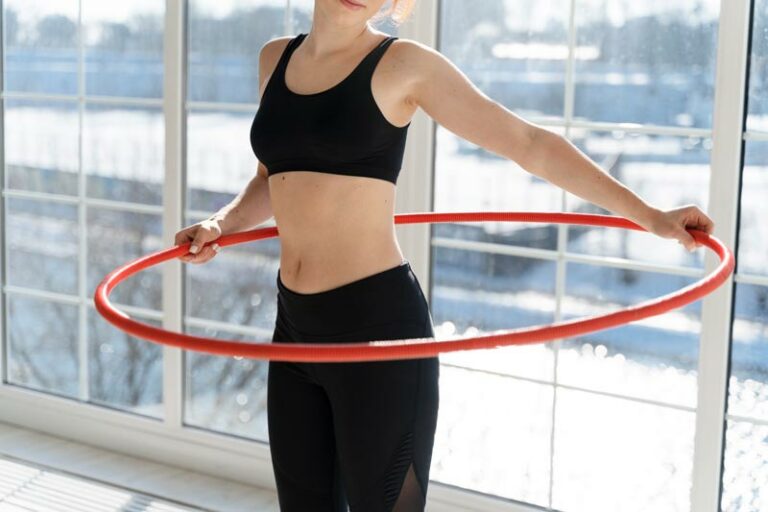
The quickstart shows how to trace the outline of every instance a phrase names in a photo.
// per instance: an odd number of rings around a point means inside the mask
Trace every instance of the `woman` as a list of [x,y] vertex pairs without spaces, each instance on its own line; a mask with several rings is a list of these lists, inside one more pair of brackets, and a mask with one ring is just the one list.
[[[396,184],[410,120],[418,107],[443,126],[467,140],[519,163],[523,168],[583,198],[629,218],[660,237],[675,238],[692,251],[698,244],[684,228],[712,231],[714,223],[693,204],[664,212],[651,206],[607,174],[563,137],[527,122],[483,94],[445,56],[416,41],[395,38],[371,28],[386,0],[316,0],[310,33],[272,39],[260,49],[260,105],[251,128],[251,143],[259,162],[257,174],[236,199],[209,218],[177,233],[176,244],[193,242],[182,261],[199,264],[209,261],[220,248],[213,241],[223,234],[251,229],[274,215],[280,232],[281,254],[277,275],[278,307],[273,342],[335,342],[434,337],[432,319],[420,285],[398,245],[393,222]],[[295,363],[270,361],[268,379],[268,422],[271,453],[281,511],[361,511],[422,511],[425,505],[439,399],[439,360],[434,358],[346,363]],[[393,0],[389,14],[410,11],[410,0]]]

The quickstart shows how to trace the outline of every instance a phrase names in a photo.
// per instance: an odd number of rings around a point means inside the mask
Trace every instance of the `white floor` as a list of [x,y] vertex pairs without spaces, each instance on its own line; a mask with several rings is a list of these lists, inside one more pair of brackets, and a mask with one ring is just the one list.
[[128,490],[89,480],[24,461],[10,459],[6,456],[0,456],[0,511],[5,512],[55,512],[112,512],[116,511],[131,512],[155,511],[160,512],[191,512],[204,510],[176,503]]
[[[90,446],[6,423],[0,421],[0,512],[279,512],[277,497],[274,491],[214,477]],[[497,510],[514,511],[525,510],[512,505],[480,507],[451,502],[450,496],[434,499],[441,491],[435,487],[426,512],[465,512]]]
[[0,422],[0,512],[98,512],[165,512],[198,511],[231,512],[279,512],[276,494],[270,490],[262,489],[96,448]]

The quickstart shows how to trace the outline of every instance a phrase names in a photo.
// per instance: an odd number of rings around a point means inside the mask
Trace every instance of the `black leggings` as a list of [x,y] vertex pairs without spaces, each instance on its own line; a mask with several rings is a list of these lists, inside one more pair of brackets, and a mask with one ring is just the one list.
[[[304,363],[270,361],[268,377],[268,435],[281,512],[346,512],[349,505],[351,512],[422,512],[425,506],[439,402],[439,361],[436,357],[381,361]],[[408,260],[400,265],[327,291],[305,294],[288,290],[277,275],[278,309],[273,341],[320,343],[434,337],[432,320],[426,299]]]

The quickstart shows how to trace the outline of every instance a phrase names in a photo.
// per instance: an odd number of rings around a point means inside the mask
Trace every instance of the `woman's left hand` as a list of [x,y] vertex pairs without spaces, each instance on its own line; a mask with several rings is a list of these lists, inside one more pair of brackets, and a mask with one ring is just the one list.
[[690,252],[703,245],[696,240],[685,229],[696,229],[711,234],[714,228],[714,222],[702,211],[696,205],[690,204],[664,211],[656,210],[650,221],[648,226],[642,226],[650,232],[664,238],[675,238]]

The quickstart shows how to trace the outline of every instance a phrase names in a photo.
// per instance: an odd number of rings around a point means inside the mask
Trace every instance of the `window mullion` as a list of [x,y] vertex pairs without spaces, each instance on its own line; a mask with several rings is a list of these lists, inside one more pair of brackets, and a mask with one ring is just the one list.
[[[738,201],[743,149],[744,107],[747,84],[747,70],[750,0],[721,0],[719,20],[713,120],[713,146],[711,154],[711,166],[708,213],[715,223],[715,235],[734,250],[737,236]],[[699,356],[696,428],[691,496],[691,511],[714,512],[720,510],[722,456],[724,435],[732,312],[733,275],[723,285],[702,300],[702,325]],[[705,256],[705,270],[708,274],[720,263],[714,252],[706,251]]]
[[78,361],[78,398],[86,403],[90,398],[90,369],[88,353],[88,309],[85,303],[87,292],[87,275],[88,245],[86,191],[86,181],[83,163],[85,91],[85,58],[84,43],[85,29],[83,25],[83,1],[78,0],[77,41],[77,87],[78,145],[77,149],[78,175],[78,293],[81,300],[78,309],[78,334],[77,339]]
[[[419,108],[414,115],[407,139],[401,174],[398,183],[395,208],[395,213],[412,212],[427,212],[433,210],[434,168],[435,122]],[[430,272],[431,224],[417,224],[405,226],[396,226],[398,240],[403,252],[420,281],[426,295],[430,296]],[[427,0],[416,3],[410,19],[398,28],[398,37],[412,39],[434,48],[438,48],[439,0]]]
[[[6,285],[8,273],[6,267],[7,263],[6,258],[5,235],[6,231],[5,218],[5,201],[4,194],[0,193],[0,392],[5,385],[5,381],[8,377],[6,373],[6,366],[7,356],[6,351],[8,336],[8,332],[6,328],[6,303],[4,289]],[[5,116],[5,98],[4,93],[5,77],[4,73],[5,55],[4,25],[5,21],[5,6],[4,1],[0,0],[0,191],[5,191],[6,185],[5,160],[5,138],[4,134]]]
[[[175,245],[174,234],[182,228],[183,220],[185,181],[184,177],[185,67],[185,22],[186,0],[166,0],[164,40],[164,73],[163,104],[165,127],[165,170],[163,188],[163,246],[168,247]],[[168,427],[177,429],[182,427],[183,394],[182,350],[174,347],[163,346],[163,387],[164,421]],[[175,258],[162,266],[162,288],[163,328],[175,332],[182,332],[183,304],[183,282],[181,261]]]

